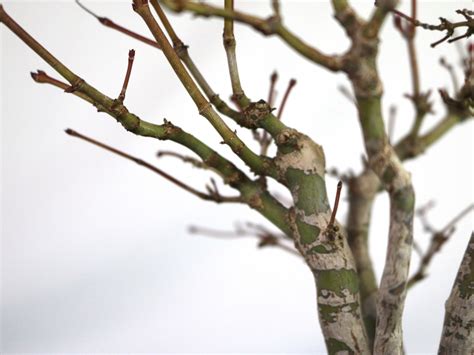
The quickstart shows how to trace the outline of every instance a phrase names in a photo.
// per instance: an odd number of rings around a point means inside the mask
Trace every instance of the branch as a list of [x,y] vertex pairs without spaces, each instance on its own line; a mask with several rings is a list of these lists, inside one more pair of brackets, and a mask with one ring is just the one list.
[[[250,101],[246,96],[241,86],[240,78],[238,68],[236,56],[236,43],[234,33],[234,23],[233,19],[225,18],[224,21],[223,42],[226,53],[228,65],[229,73],[231,81],[233,95],[233,99],[238,103],[239,107],[243,108],[247,107]],[[233,12],[234,8],[234,0],[225,0],[225,10]]]
[[[190,56],[188,50],[188,46],[182,43],[174,31],[173,32],[174,36],[172,37],[175,41],[175,50],[191,74],[205,94],[218,111],[227,116],[237,121],[237,120],[241,119],[241,115],[238,111],[233,110],[222,100],[219,97],[212,89],[203,76]],[[99,22],[106,26],[154,47],[160,50],[160,46],[154,41],[121,26],[104,17],[100,17],[84,6],[77,0],[76,1],[77,4],[88,13],[97,18]],[[167,20],[163,12],[161,11],[162,17]],[[155,8],[160,8],[156,6],[156,3],[152,2]]]
[[362,29],[361,40],[353,43],[353,47],[347,58],[347,67],[346,71],[352,83],[356,98],[360,124],[364,138],[365,148],[368,158],[368,165],[378,177],[384,189],[389,194],[390,204],[390,214],[389,237],[384,269],[377,297],[377,320],[374,345],[374,353],[381,354],[397,354],[402,353],[402,317],[406,293],[406,285],[409,267],[413,232],[414,192],[410,176],[403,166],[393,147],[389,144],[384,125],[382,110],[382,86],[376,65],[378,48],[378,31],[387,13],[395,4],[388,0],[384,0],[376,10],[377,22],[370,22]]
[[341,25],[345,30],[347,35],[351,38],[355,38],[354,37],[358,28],[360,28],[364,21],[360,19],[357,14],[354,10],[350,5],[347,0],[332,0],[331,2],[335,15],[335,17]]
[[[138,135],[160,139],[170,139],[194,151],[204,162],[220,171],[226,178],[225,182],[239,190],[243,198],[250,207],[257,210],[285,233],[291,233],[286,223],[288,211],[266,191],[262,191],[259,185],[252,181],[229,161],[225,159],[193,136],[168,122],[162,125],[153,124],[142,120],[137,116],[129,112],[123,104],[110,98],[88,84],[70,70],[43,47],[12,19],[0,4],[0,22],[6,26],[71,84],[67,89],[68,92],[76,93],[77,97],[85,98],[87,102],[92,102],[98,109],[107,113],[118,120],[125,129]],[[57,86],[64,86],[65,84],[49,80],[48,82]],[[32,76],[46,83],[40,73]]]
[[457,354],[471,354],[474,350],[474,253],[474,232],[471,235],[468,245],[457,274],[451,293],[445,305],[446,310],[445,315],[441,339],[438,353],[442,355]]
[[201,227],[191,226],[189,229],[190,233],[203,235],[220,239],[232,239],[236,238],[239,239],[247,237],[257,238],[259,241],[257,245],[258,248],[271,247],[275,247],[296,256],[301,257],[301,255],[292,247],[284,244],[284,240],[288,240],[288,236],[272,232],[262,226],[251,223],[247,223],[243,226],[237,225],[234,231],[223,231]]
[[204,200],[213,201],[218,203],[229,202],[240,203],[244,202],[240,196],[228,197],[220,195],[216,189],[213,193],[207,194],[199,191],[182,182],[169,174],[158,168],[142,160],[110,146],[79,133],[71,129],[66,129],[65,132],[69,135],[90,143],[94,145],[133,162],[159,175],[186,191]]
[[153,47],[160,49],[159,45],[153,40],[143,36],[137,33],[132,31],[117,24],[108,18],[99,16],[83,5],[79,0],[74,0],[84,11],[88,13],[94,17],[103,25],[110,28],[136,39]]
[[280,18],[273,16],[266,19],[261,18],[237,11],[232,11],[202,3],[193,2],[184,0],[166,0],[162,3],[172,10],[176,12],[188,11],[198,16],[209,17],[218,17],[227,19],[231,19],[238,22],[246,24],[265,35],[276,35],[291,47],[299,53],[310,60],[332,71],[338,71],[342,69],[342,64],[339,57],[326,55],[322,53],[315,48],[308,45],[288,30],[283,24]]
[[119,101],[123,103],[125,98],[126,92],[128,85],[134,60],[135,55],[135,51],[133,49],[129,51],[128,64],[126,73],[121,91],[118,97],[118,101]]
[[424,229],[432,233],[431,241],[426,251],[422,256],[420,264],[416,272],[411,277],[408,282],[407,288],[409,289],[413,286],[427,277],[426,272],[431,263],[434,256],[441,251],[442,247],[451,237],[455,230],[455,224],[473,210],[474,210],[474,204],[471,204],[454,217],[447,225],[440,230],[435,230],[426,220],[426,210],[422,209],[418,213],[422,219],[424,225]]
[[225,143],[232,149],[234,153],[242,159],[255,173],[263,175],[272,175],[271,166],[270,162],[264,160],[249,149],[244,143],[225,123],[201,93],[195,82],[187,72],[180,59],[169,43],[157,22],[153,17],[151,13],[146,0],[134,0],[133,5],[135,11],[140,15],[147,25],[158,43],[171,66],[194,102],[198,110],[200,115],[204,116],[212,125],[220,135]]
[[[412,81],[412,92],[410,95],[406,95],[413,103],[415,110],[415,119],[410,132],[413,139],[415,139],[418,135],[425,117],[428,113],[432,112],[432,105],[429,101],[430,91],[426,93],[422,93],[420,89],[420,78],[415,41],[416,35],[416,27],[410,22],[404,22],[401,17],[394,16],[394,20],[395,26],[399,31],[407,43],[408,54]],[[412,19],[416,20],[417,16],[417,0],[411,0],[411,5]]]
[[[474,32],[474,18],[472,17],[474,13],[471,11],[466,9],[460,10],[456,10],[456,13],[462,15],[466,21],[452,22],[442,17],[439,18],[441,24],[435,25],[424,23],[419,21],[415,18],[409,16],[395,9],[390,10],[396,15],[401,17],[410,22],[413,26],[422,28],[427,30],[436,31],[446,32],[444,37],[437,41],[432,43],[430,47],[434,47],[446,41],[446,40],[450,43],[457,41],[461,39],[470,37]],[[459,28],[466,28],[466,32],[462,35],[454,37],[455,30]]]
[[[157,152],[157,157],[160,158],[166,156],[168,156],[176,158],[186,163],[190,163],[193,166],[197,168],[204,169],[213,169],[207,165],[203,162],[195,158],[188,156],[183,155],[176,152],[170,151],[161,151],[161,150]],[[218,171],[215,172],[219,173]]]
[[373,204],[380,182],[378,178],[372,170],[368,169],[357,176],[349,177],[347,184],[348,186],[348,198],[349,208],[346,223],[349,244],[356,263],[357,271],[360,284],[360,290],[362,313],[369,342],[369,348],[372,349],[375,335],[377,313],[376,308],[376,303],[378,287],[378,283],[372,263],[369,251],[369,242],[368,238],[371,219],[371,213]]

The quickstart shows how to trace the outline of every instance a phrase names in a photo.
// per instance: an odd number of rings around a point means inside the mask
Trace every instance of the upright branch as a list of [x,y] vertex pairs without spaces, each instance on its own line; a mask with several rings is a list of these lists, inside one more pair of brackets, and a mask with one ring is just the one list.
[[281,119],[285,106],[291,91],[294,87],[296,85],[296,81],[295,79],[291,79],[284,94],[281,104],[278,111],[277,118],[280,119]]
[[203,3],[185,0],[164,0],[163,4],[172,10],[177,12],[188,11],[198,16],[211,17],[217,17],[229,19],[249,25],[264,35],[276,35],[292,48],[299,53],[310,60],[332,71],[338,71],[342,69],[342,64],[339,56],[335,56],[327,55],[306,43],[286,28],[281,19],[275,16],[271,16],[266,19],[258,17],[245,13],[237,11],[231,11],[227,9],[214,6]]
[[[260,152],[262,156],[267,155],[269,147],[272,141],[272,137],[265,130],[260,136],[257,132],[254,133],[256,139],[260,144],[261,148]],[[276,117],[279,120],[281,120],[283,115],[284,109],[289,96],[292,89],[296,84],[296,79],[291,79],[288,84],[287,88],[285,92]],[[270,87],[267,102],[272,111],[272,108],[275,96],[275,84],[278,76],[275,71],[271,76]]]
[[[234,20],[231,18],[225,18],[224,21],[223,42],[226,53],[228,65],[229,74],[231,82],[233,95],[233,100],[242,108],[247,107],[250,102],[243,91],[240,80],[236,56],[236,42],[234,34]],[[232,12],[234,11],[234,0],[225,0],[225,10]]]
[[186,70],[177,54],[166,38],[161,28],[152,15],[146,0],[134,0],[133,5],[134,10],[140,15],[147,25],[161,48],[165,56],[181,82],[198,109],[200,115],[204,116],[212,125],[221,136],[225,144],[229,145],[236,155],[240,157],[255,173],[264,174],[268,173],[268,163],[264,165],[264,160],[249,149],[244,143],[226,124],[201,93],[199,89],[194,81]]
[[450,295],[445,305],[446,310],[440,344],[438,354],[442,355],[459,354],[472,354],[474,351],[474,233],[471,233],[470,239],[459,269]]
[[339,181],[337,185],[337,189],[336,193],[335,200],[332,213],[328,224],[328,228],[334,226],[335,218],[336,216],[339,203],[340,196],[342,188],[342,181]]
[[[394,20],[395,26],[399,31],[407,43],[408,53],[412,82],[412,93],[406,95],[413,103],[415,110],[415,118],[411,130],[411,135],[412,139],[416,139],[422,126],[422,123],[426,115],[432,111],[431,103],[429,102],[430,90],[426,93],[422,93],[420,87],[420,76],[415,42],[416,32],[416,26],[414,26],[412,22],[408,21],[401,17],[395,15]],[[411,0],[411,18],[416,21],[417,15],[417,0]]]
[[123,103],[125,98],[126,92],[130,78],[131,73],[133,65],[135,54],[135,49],[134,51],[133,49],[129,51],[128,58],[128,64],[126,73],[122,87],[121,91],[118,97],[118,100]]
[[[404,168],[393,147],[389,144],[384,125],[381,100],[383,89],[376,64],[377,60],[379,43],[378,35],[381,27],[388,14],[396,5],[396,1],[384,0],[378,0],[378,5],[371,18],[357,33],[351,49],[346,55],[344,69],[352,83],[357,102],[357,107],[368,159],[368,165],[380,180],[384,189],[388,192],[390,200],[390,216],[389,239],[384,269],[377,297],[377,320],[374,344],[374,353],[381,354],[401,354],[403,350],[402,341],[402,319],[410,259],[413,231],[414,193],[410,175]],[[370,208],[370,201],[366,206]]]

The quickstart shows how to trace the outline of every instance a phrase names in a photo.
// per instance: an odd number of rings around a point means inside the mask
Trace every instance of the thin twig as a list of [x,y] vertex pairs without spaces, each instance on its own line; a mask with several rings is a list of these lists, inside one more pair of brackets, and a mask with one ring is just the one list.
[[277,71],[275,71],[271,74],[270,79],[270,84],[267,102],[270,107],[272,107],[273,106],[276,93],[275,88],[276,83],[278,79],[278,75]]
[[156,48],[160,49],[160,45],[151,39],[141,35],[126,28],[117,24],[108,18],[99,16],[83,5],[79,0],[75,0],[78,5],[85,11],[97,19],[101,24],[105,26],[113,29],[126,35],[136,39],[140,41]]
[[179,180],[160,169],[148,163],[141,159],[137,158],[117,149],[79,133],[71,129],[66,129],[65,132],[69,135],[78,138],[110,152],[133,162],[161,176],[181,188],[202,199],[218,202],[243,202],[240,196],[232,197],[225,197],[218,194],[207,194],[199,191],[182,182]]
[[[435,25],[421,22],[416,19],[411,17],[396,9],[390,10],[397,16],[399,16],[410,22],[413,26],[422,28],[427,30],[436,31],[446,31],[445,36],[439,40],[432,43],[430,47],[434,47],[448,40],[448,44],[454,42],[460,39],[470,37],[474,32],[474,20],[470,11],[465,9],[463,10],[456,10],[456,13],[460,14],[464,16],[466,20],[457,22],[452,22],[442,17],[439,18],[441,24]],[[453,37],[455,29],[464,27],[466,28],[466,33],[457,37]]]
[[[226,53],[228,65],[229,74],[231,82],[233,95],[235,99],[239,104],[240,108],[245,108],[251,101],[246,97],[241,85],[239,73],[236,56],[236,42],[234,34],[234,20],[231,18],[225,18],[224,21],[223,42]],[[234,11],[234,0],[225,0],[225,11]]]
[[210,167],[202,161],[195,158],[189,156],[183,155],[179,153],[171,151],[164,151],[162,150],[157,152],[157,157],[160,158],[166,156],[168,156],[176,158],[186,163],[189,163],[195,167],[203,169],[209,169],[214,170],[214,169]]
[[[38,83],[44,83],[52,85],[61,89],[65,92],[70,86],[70,85],[54,78],[53,78],[43,71],[41,70],[37,70],[37,72],[31,72],[30,74],[33,80]],[[81,92],[77,91],[74,91],[73,94],[78,97],[94,105],[94,101],[91,99],[86,95]]]
[[295,79],[291,79],[288,85],[282,100],[277,116],[278,119],[281,119],[284,109],[290,93],[295,85],[296,85],[296,81]]
[[272,5],[273,11],[275,16],[279,18],[281,17],[280,9],[280,5],[279,0],[272,0]]
[[339,203],[341,191],[342,189],[342,181],[339,181],[337,185],[337,189],[336,193],[335,200],[332,212],[329,223],[328,224],[328,228],[333,226],[335,221],[335,218],[336,216]]
[[445,68],[448,72],[451,78],[454,90],[456,93],[458,92],[460,88],[458,80],[453,66],[443,57],[441,57],[439,62],[441,66]]
[[[194,102],[198,111],[201,116],[205,117],[221,136],[223,140],[233,151],[238,156],[252,169],[257,173],[261,174],[265,174],[270,171],[262,158],[247,147],[243,141],[229,127],[218,113],[212,107],[198,88],[197,84],[186,69],[174,49],[171,45],[157,22],[151,12],[147,1],[141,0],[133,0],[133,8],[142,18],[161,47],[163,53],[191,98]],[[271,172],[274,176],[277,173]]]
[[226,231],[203,227],[193,226],[189,226],[189,232],[193,234],[197,234],[220,239],[239,239],[249,237],[258,239],[259,241],[257,245],[258,248],[269,247],[275,247],[301,258],[301,255],[294,248],[285,244],[284,241],[288,239],[285,235],[275,233],[259,225],[251,223],[247,223],[243,226],[237,224],[234,231]]
[[430,204],[422,209],[419,209],[417,213],[420,217],[423,224],[424,229],[432,234],[431,241],[426,251],[422,256],[420,264],[417,270],[408,281],[407,288],[410,288],[427,277],[426,272],[435,255],[440,252],[444,244],[448,241],[455,231],[455,225],[463,218],[472,211],[474,210],[474,204],[471,204],[465,208],[459,213],[441,229],[437,230],[429,224],[426,218],[427,211],[434,205]]
[[118,100],[123,103],[125,98],[126,92],[130,78],[131,73],[133,65],[135,54],[135,49],[134,51],[133,49],[129,51],[128,58],[128,64],[126,73],[121,91],[119,95]]

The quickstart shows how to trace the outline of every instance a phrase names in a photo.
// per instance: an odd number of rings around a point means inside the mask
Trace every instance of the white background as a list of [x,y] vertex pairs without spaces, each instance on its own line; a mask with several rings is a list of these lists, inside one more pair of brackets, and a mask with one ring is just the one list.
[[[300,259],[275,249],[257,250],[253,239],[222,241],[187,233],[189,224],[230,229],[235,221],[266,222],[246,206],[217,205],[199,200],[140,167],[62,133],[68,126],[153,162],[196,187],[202,189],[209,176],[169,158],[157,161],[154,155],[158,149],[184,150],[172,143],[137,137],[124,131],[119,124],[82,101],[55,88],[34,83],[28,73],[40,68],[56,76],[53,70],[2,25],[1,34],[2,215],[2,352],[268,352],[325,353],[316,315],[315,290],[311,274]],[[160,52],[105,28],[71,2],[5,2],[4,7],[15,19],[70,68],[112,98],[119,94],[130,47],[136,49],[136,58],[126,100],[129,109],[149,121],[160,123],[164,117],[200,137],[229,158],[232,154],[197,111]],[[355,109],[337,90],[337,85],[348,85],[344,75],[329,73],[296,54],[277,38],[266,38],[239,24],[236,29],[240,70],[245,91],[255,100],[267,97],[268,77],[275,68],[280,73],[279,98],[291,76],[299,80],[283,116],[286,123],[307,133],[324,146],[328,166],[359,171],[363,146]],[[433,223],[439,228],[473,200],[473,166],[472,121],[457,127],[417,160],[405,163],[412,173],[419,206],[434,198],[437,204],[431,215]],[[405,345],[409,353],[436,353],[444,313],[443,304],[447,297],[472,228],[472,215],[459,223],[457,231],[430,268],[430,277],[408,293],[404,321]],[[192,56],[220,96],[226,99],[231,92],[221,40],[222,20],[193,19],[187,16],[171,16],[179,35],[189,45]],[[399,106],[395,137],[403,135],[411,125],[413,112],[410,102],[402,96],[411,88],[405,44],[390,22],[384,27],[379,64],[385,85],[384,112],[392,103]],[[319,1],[282,1],[282,13],[289,28],[327,53],[341,53],[349,43],[333,19],[329,4]],[[444,115],[436,88],[452,88],[447,72],[437,64],[442,54],[457,64],[458,55],[454,45],[444,44],[433,50],[428,46],[441,34],[421,31],[418,37],[422,90],[433,89],[436,114],[427,117],[425,130]],[[386,195],[381,194],[375,205],[370,239],[377,275],[381,275],[387,238],[388,208]],[[128,2],[87,2],[94,12],[147,35],[147,29]],[[420,18],[435,23],[438,16],[454,17],[454,9],[473,4],[448,1],[442,3],[420,2]],[[267,16],[270,12],[269,1],[237,1],[239,9]],[[416,222],[415,239],[424,247],[430,239]],[[356,6],[365,17],[372,8],[372,0]],[[329,196],[334,196],[336,180],[328,179]],[[250,136],[238,127],[238,132],[255,148]],[[338,217],[343,221],[347,207],[344,201]],[[413,255],[412,271],[420,259]]]

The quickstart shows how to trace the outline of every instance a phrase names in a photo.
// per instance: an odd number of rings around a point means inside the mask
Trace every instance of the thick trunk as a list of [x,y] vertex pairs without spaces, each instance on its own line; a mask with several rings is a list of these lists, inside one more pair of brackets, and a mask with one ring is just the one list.
[[474,353],[474,233],[472,233],[465,253],[453,286],[452,291],[445,305],[446,310],[441,340],[439,350],[439,354],[446,355],[453,354],[466,355]]

